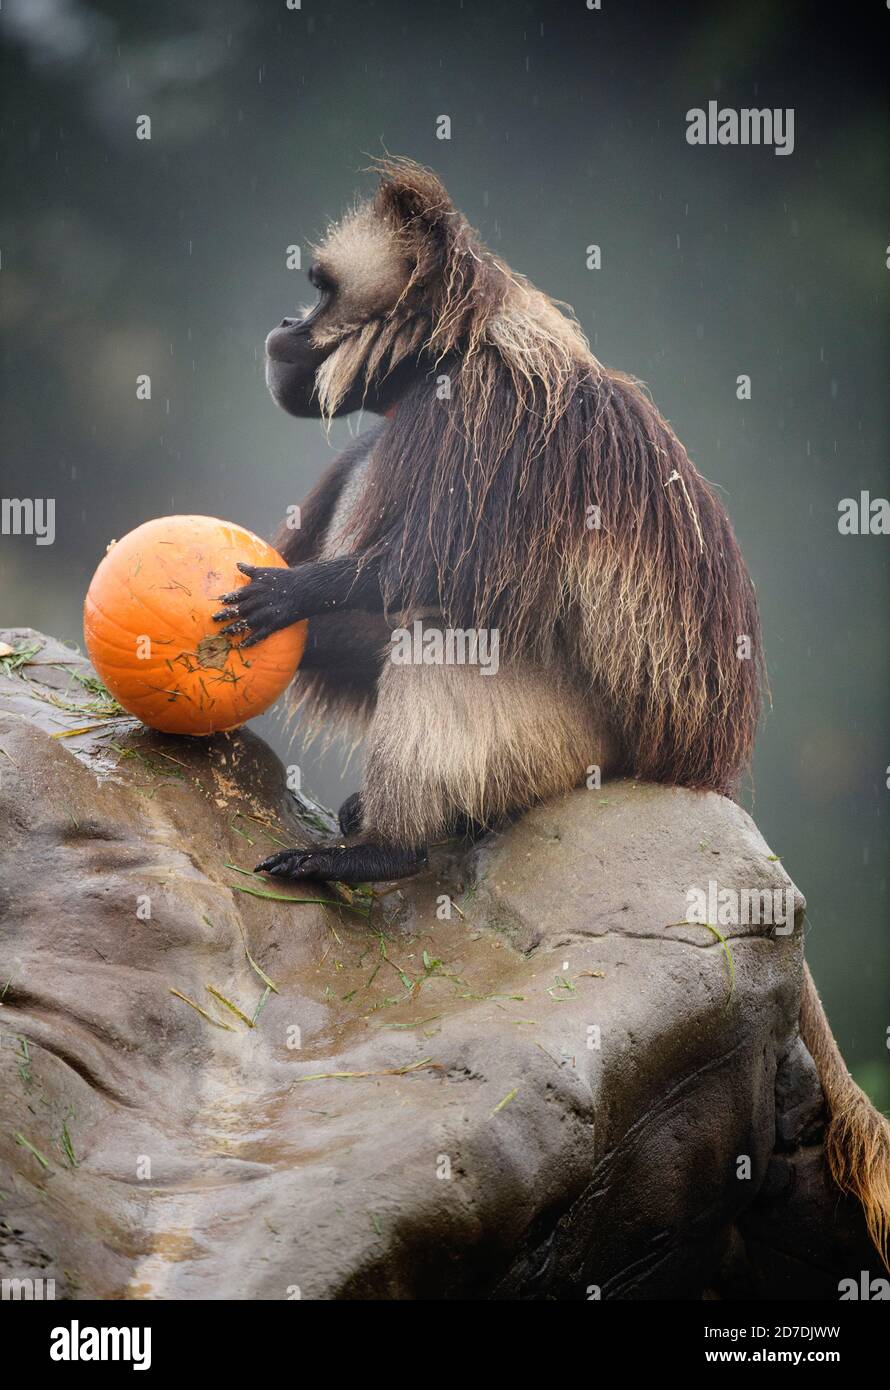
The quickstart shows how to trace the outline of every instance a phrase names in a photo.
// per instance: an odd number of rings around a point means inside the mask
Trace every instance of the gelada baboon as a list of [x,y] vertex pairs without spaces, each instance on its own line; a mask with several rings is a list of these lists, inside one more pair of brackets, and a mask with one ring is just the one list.
[[[276,542],[290,569],[243,568],[251,582],[225,598],[221,620],[253,642],[299,619],[310,618],[308,646],[294,685],[297,703],[326,730],[345,722],[367,735],[364,788],[341,809],[341,844],[281,852],[257,866],[269,874],[358,882],[397,878],[423,866],[427,845],[460,827],[482,827],[580,784],[590,768],[730,795],[751,754],[760,705],[760,634],[754,592],[725,510],[638,383],[598,363],[574,318],[486,249],[433,174],[407,160],[379,164],[379,190],[328,232],[308,273],[320,297],[305,318],[284,320],[267,339],[267,381],[274,399],[292,415],[330,418],[363,408],[385,417],[337,459],[303,505],[300,529],[283,528]],[[878,1246],[885,1246],[890,1205],[889,1127],[850,1080],[808,975],[801,1022],[833,1112],[827,1148],[838,1183],[861,1196]],[[418,623],[448,631],[498,634],[499,668],[486,676],[479,665],[392,661],[390,634]]]

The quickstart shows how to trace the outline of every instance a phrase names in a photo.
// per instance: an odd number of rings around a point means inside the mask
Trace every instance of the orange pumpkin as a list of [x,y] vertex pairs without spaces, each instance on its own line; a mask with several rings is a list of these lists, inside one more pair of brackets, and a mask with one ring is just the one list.
[[286,562],[270,545],[240,526],[205,516],[174,516],[148,521],[111,545],[93,577],[84,604],[84,630],[87,649],[98,675],[123,707],[150,727],[169,733],[205,735],[235,727],[266,709],[288,687],[303,653],[308,625],[305,621],[271,635],[242,654],[239,648],[242,637],[225,637],[211,615],[221,608],[218,596],[249,582],[235,564],[285,567]]

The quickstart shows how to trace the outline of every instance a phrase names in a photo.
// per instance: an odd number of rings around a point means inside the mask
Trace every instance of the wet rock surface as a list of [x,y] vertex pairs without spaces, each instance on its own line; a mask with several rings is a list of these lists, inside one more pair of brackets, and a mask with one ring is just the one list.
[[129,718],[107,719],[83,657],[40,633],[7,629],[0,638],[18,654],[0,661],[0,1268],[4,1276],[54,1278],[57,1298],[591,1298],[836,1296],[837,1272],[868,1256],[857,1213],[825,1185],[819,1144],[821,1093],[796,1029],[802,965],[802,899],[789,935],[758,926],[725,927],[726,945],[707,927],[685,923],[690,887],[789,889],[789,881],[746,813],[721,797],[620,781],[540,808],[474,847],[438,846],[423,877],[363,895],[248,876],[251,866],[282,843],[308,845],[333,829],[327,814],[288,793],[278,758],[248,731],[198,741],[154,734]]

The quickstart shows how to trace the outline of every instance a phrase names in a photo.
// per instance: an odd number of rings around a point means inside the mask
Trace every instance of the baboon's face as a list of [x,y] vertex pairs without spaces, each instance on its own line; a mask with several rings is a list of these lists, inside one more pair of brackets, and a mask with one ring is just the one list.
[[[293,415],[318,418],[321,414],[316,378],[320,367],[339,348],[344,347],[375,321],[392,323],[413,268],[392,229],[366,204],[345,217],[317,248],[307,276],[319,295],[317,301],[301,318],[285,319],[266,338],[266,382],[276,402]],[[392,371],[369,381],[361,370],[333,414],[340,415],[362,408],[382,413],[402,395],[412,374],[405,360]]]

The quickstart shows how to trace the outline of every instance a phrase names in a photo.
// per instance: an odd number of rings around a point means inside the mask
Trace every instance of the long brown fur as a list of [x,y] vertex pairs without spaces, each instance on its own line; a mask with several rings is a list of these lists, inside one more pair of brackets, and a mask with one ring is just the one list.
[[753,590],[724,508],[639,385],[595,360],[577,323],[486,250],[430,172],[404,161],[386,161],[374,213],[387,222],[413,268],[395,309],[345,338],[325,364],[325,402],[334,409],[359,372],[389,371],[422,335],[432,378],[449,377],[451,399],[439,400],[432,380],[418,381],[379,443],[357,518],[357,547],[386,559],[385,592],[392,608],[422,609],[436,591],[446,626],[497,628],[508,654],[563,664],[584,675],[592,695],[613,711],[629,774],[729,794],[750,759],[761,701],[760,631]]
[[[724,508],[638,382],[599,364],[574,318],[487,250],[431,172],[407,160],[384,160],[376,199],[355,209],[317,250],[335,271],[365,258],[340,311],[313,333],[316,344],[331,349],[316,377],[321,412],[329,417],[359,382],[367,389],[415,357],[423,367],[373,448],[363,492],[349,521],[356,549],[382,565],[383,598],[400,623],[435,606],[445,627],[499,630],[503,669],[492,681],[460,669],[380,666],[378,679],[345,696],[328,674],[303,671],[297,686],[322,717],[357,712],[370,720],[363,830],[399,844],[434,838],[457,812],[481,821],[577,786],[588,762],[644,779],[731,794],[752,753],[764,682],[755,594]],[[872,1238],[885,1259],[890,1211],[890,1127],[849,1077],[807,971],[799,1025],[819,1071],[831,1117],[825,1152],[836,1183],[860,1199]],[[283,550],[291,563],[316,554],[340,487],[324,483],[309,504],[311,527]]]
[[890,1235],[890,1125],[851,1077],[832,1033],[809,969],[805,964],[800,1017],[801,1035],[816,1065],[829,1113],[829,1121],[825,1142],[826,1159],[834,1181],[844,1191],[854,1196],[862,1205],[869,1233],[889,1273],[888,1239]]

